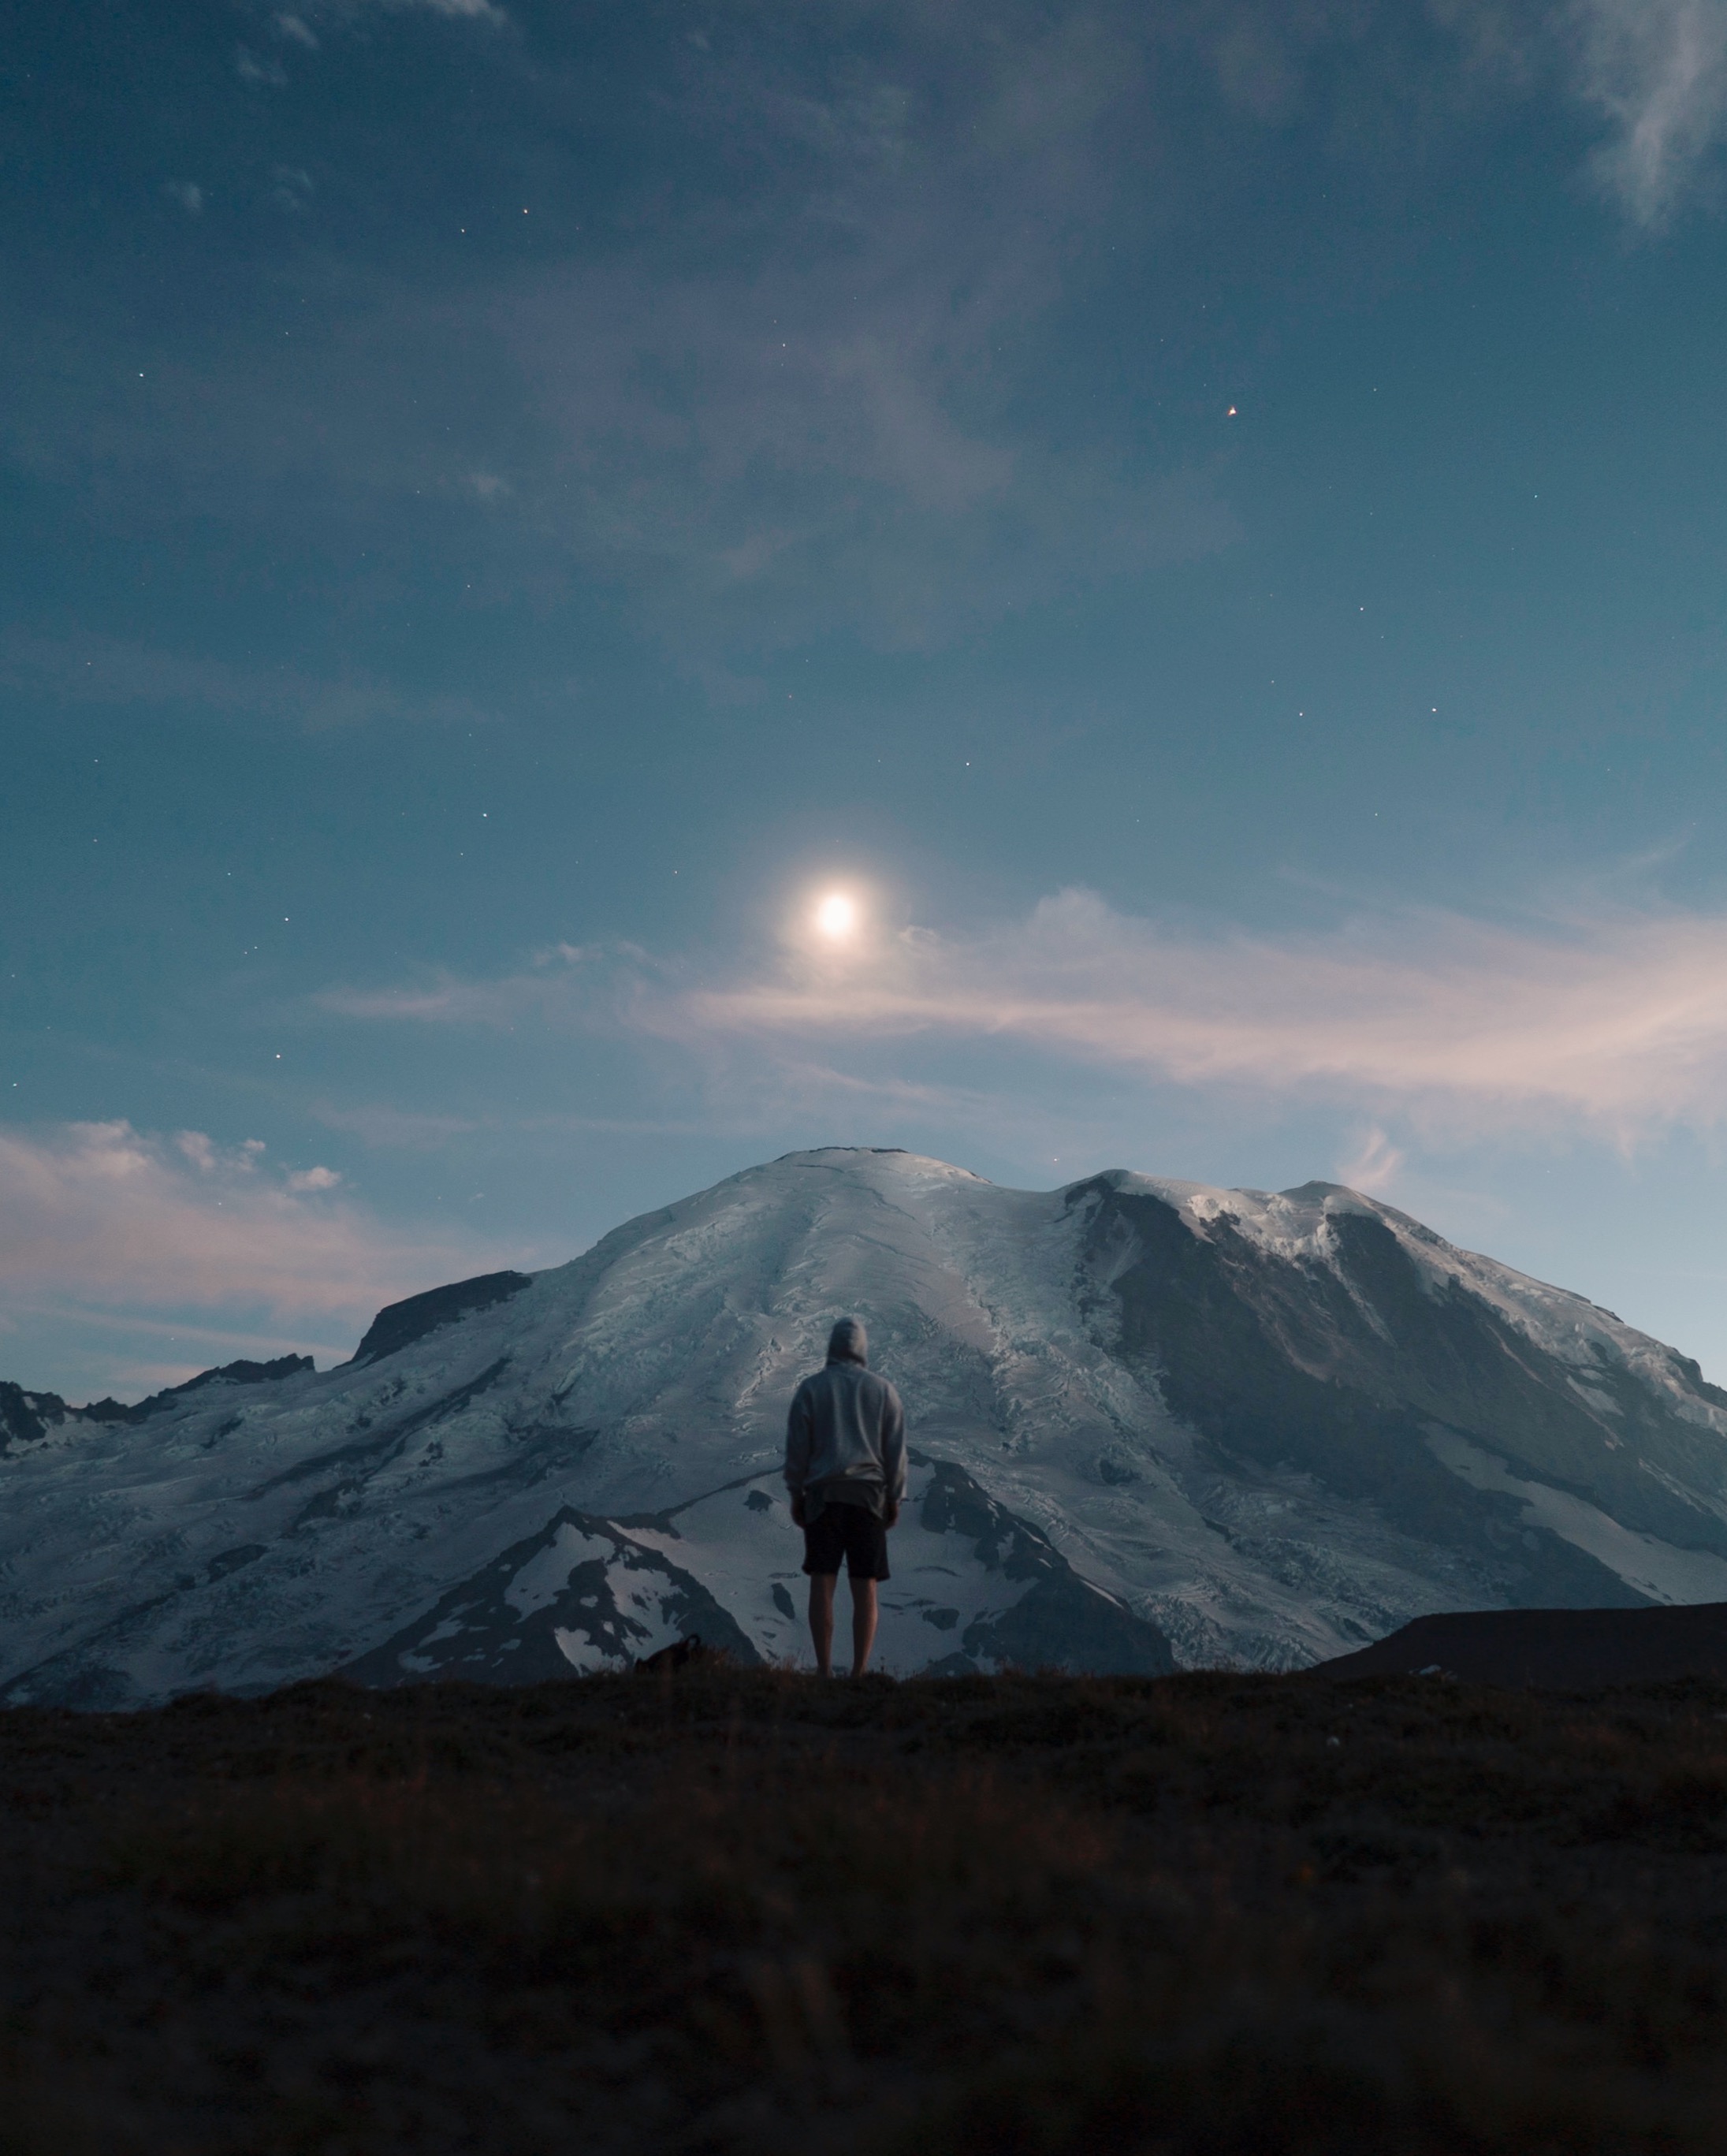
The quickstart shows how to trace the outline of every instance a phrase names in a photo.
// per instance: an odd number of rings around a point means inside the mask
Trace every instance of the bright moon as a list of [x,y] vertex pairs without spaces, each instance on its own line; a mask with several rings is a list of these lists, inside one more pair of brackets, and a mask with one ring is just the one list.
[[852,899],[840,894],[834,894],[825,898],[817,908],[816,919],[818,927],[828,936],[837,938],[848,935],[855,925],[857,909]]

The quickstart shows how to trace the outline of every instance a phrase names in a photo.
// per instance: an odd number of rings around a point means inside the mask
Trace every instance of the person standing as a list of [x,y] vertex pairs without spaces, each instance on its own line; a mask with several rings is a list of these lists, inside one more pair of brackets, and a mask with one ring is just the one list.
[[835,1595],[842,1558],[848,1569],[853,1604],[853,1676],[862,1676],[868,1666],[878,1624],[878,1584],[889,1578],[886,1537],[896,1523],[905,1492],[907,1473],[904,1411],[895,1388],[867,1368],[868,1338],[864,1326],[854,1318],[842,1318],[832,1327],[825,1367],[799,1384],[788,1414],[785,1473],[793,1522],[804,1531],[806,1552],[802,1569],[810,1578],[809,1622],[819,1674],[831,1676]]

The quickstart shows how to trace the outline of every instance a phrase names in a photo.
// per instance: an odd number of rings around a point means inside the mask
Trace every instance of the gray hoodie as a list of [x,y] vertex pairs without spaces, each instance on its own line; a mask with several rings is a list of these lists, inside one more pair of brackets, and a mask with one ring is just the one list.
[[861,1322],[843,1318],[832,1328],[825,1368],[802,1381],[794,1396],[788,1415],[785,1479],[791,1495],[805,1496],[807,1519],[814,1520],[828,1502],[861,1502],[879,1514],[888,1501],[897,1506],[904,1497],[907,1474],[904,1412],[894,1387],[867,1368],[867,1335]]

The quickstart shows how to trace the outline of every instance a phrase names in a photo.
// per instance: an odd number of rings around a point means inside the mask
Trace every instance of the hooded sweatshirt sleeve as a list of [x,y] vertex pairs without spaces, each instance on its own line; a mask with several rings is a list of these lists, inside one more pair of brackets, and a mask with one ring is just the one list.
[[904,1409],[896,1389],[888,1384],[884,1409],[881,1437],[884,1488],[888,1501],[897,1506],[904,1502],[907,1486],[907,1453]]
[[805,1489],[812,1455],[814,1432],[809,1388],[807,1383],[800,1385],[794,1394],[788,1414],[784,1477],[789,1493],[795,1497]]

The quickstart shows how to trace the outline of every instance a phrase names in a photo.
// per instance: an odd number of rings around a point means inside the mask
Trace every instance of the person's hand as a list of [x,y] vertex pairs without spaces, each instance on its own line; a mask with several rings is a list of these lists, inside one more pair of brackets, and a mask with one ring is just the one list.
[[802,1492],[798,1492],[792,1496],[790,1502],[791,1516],[793,1524],[801,1528],[806,1526],[805,1502]]
[[884,1527],[890,1531],[896,1526],[899,1514],[899,1504],[895,1501],[889,1500],[886,1506],[884,1517]]

